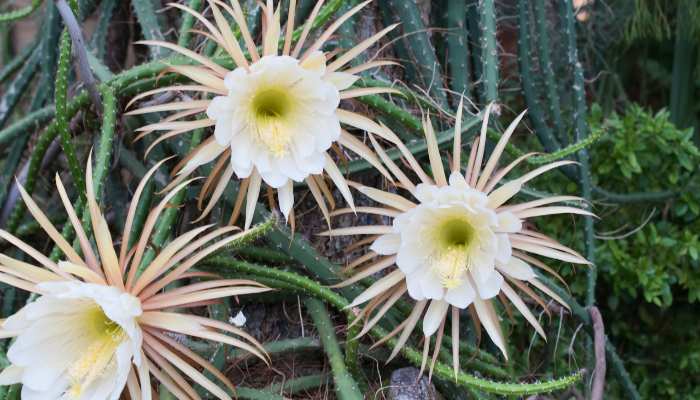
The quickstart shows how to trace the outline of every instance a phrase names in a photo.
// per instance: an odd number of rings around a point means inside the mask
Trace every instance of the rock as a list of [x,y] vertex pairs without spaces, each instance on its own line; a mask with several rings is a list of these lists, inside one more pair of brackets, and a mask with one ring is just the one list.
[[433,384],[429,382],[426,373],[418,379],[419,369],[412,367],[407,367],[393,371],[390,380],[389,400],[439,400],[439,396]]

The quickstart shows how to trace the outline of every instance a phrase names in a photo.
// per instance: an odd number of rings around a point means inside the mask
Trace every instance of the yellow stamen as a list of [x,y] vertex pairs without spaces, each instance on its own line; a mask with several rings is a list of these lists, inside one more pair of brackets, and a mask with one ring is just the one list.
[[436,257],[434,259],[435,261],[432,266],[433,266],[440,277],[442,285],[447,289],[451,289],[457,287],[463,282],[465,274],[469,268],[469,259],[467,249],[463,246],[454,246],[443,251]]
[[76,399],[80,397],[84,389],[102,375],[104,371],[113,360],[117,348],[123,341],[126,335],[122,328],[116,323],[108,318],[104,313],[100,307],[96,307],[86,314],[85,321],[87,329],[86,334],[91,336],[91,343],[84,351],[80,357],[70,368],[68,373],[71,383],[69,390],[70,397]]
[[437,224],[434,233],[434,237],[438,244],[438,249],[432,257],[433,262],[431,267],[434,268],[441,280],[442,286],[448,289],[458,287],[462,283],[471,265],[470,256],[470,251],[476,242],[474,239],[475,233],[474,229],[468,220],[461,216],[449,217]]
[[288,153],[288,146],[291,141],[292,137],[290,133],[286,128],[294,102],[290,97],[286,88],[271,87],[259,90],[257,94],[251,99],[252,111],[254,114],[254,121],[257,137],[270,151],[276,157],[282,157]]

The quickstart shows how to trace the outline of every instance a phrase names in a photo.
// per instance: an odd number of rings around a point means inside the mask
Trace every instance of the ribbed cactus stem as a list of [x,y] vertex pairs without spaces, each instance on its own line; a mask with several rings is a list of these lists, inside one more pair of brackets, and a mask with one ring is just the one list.
[[[356,21],[361,17],[355,15],[343,23],[338,29],[338,34],[339,36],[338,43],[341,48],[348,50],[352,48],[358,41],[358,30]],[[352,9],[359,0],[349,0],[339,8],[339,13],[342,14]],[[366,60],[366,54],[362,53],[349,62],[351,66],[357,66]]]
[[530,14],[528,0],[519,0],[518,5],[519,36],[518,39],[518,61],[523,89],[524,94],[528,109],[528,116],[534,127],[537,137],[547,152],[557,152],[561,147],[547,124],[543,111],[539,103],[533,76],[534,72],[531,62],[532,57],[531,52]]
[[16,20],[24,18],[28,16],[34,12],[42,4],[42,0],[32,0],[32,3],[24,7],[11,11],[0,13],[0,23],[5,23]]
[[52,1],[46,5],[45,17],[42,22],[43,28],[43,38],[40,45],[40,60],[42,80],[40,86],[46,94],[48,102],[53,99],[56,69],[57,65],[59,42],[62,30],[61,28],[62,22],[57,8]]
[[563,123],[562,119],[559,94],[551,59],[551,45],[549,40],[549,36],[545,4],[544,0],[536,0],[533,2],[534,12],[534,18],[537,35],[537,52],[539,59],[540,73],[543,78],[546,91],[547,106],[553,125],[554,134],[565,147],[569,143],[568,134]]
[[[191,30],[195,22],[195,18],[192,14],[188,13],[183,13],[181,24],[179,29],[178,44],[179,45],[184,47],[188,47],[190,41],[192,36]],[[191,9],[199,12],[202,6],[203,0],[190,0],[187,6]]]
[[[479,14],[477,5],[478,1],[476,0],[466,0],[466,25],[468,33],[468,45],[471,50],[471,62],[473,70],[473,77],[476,82],[481,79],[483,72],[483,66],[481,62],[481,53],[480,40],[481,36],[479,26]],[[473,92],[472,94],[476,100],[476,95],[482,95],[483,90],[479,89],[478,92]]]
[[[582,66],[579,61],[576,43],[575,18],[573,12],[573,5],[570,0],[560,0],[559,8],[567,44],[567,58],[574,75],[573,94],[574,116],[574,134],[576,141],[583,141],[588,137],[589,131],[586,118],[587,112],[587,106],[585,96],[585,83]],[[584,227],[585,257],[592,263],[587,270],[587,280],[586,305],[590,306],[595,304],[595,292],[597,276],[597,268],[595,264],[594,221],[592,217],[586,215]],[[590,204],[592,189],[589,155],[587,149],[583,148],[578,152],[578,160],[580,164],[580,180],[582,195]]]
[[397,0],[387,0],[386,3],[393,15],[397,16],[404,33],[407,37],[403,39],[407,53],[411,61],[415,63],[420,84],[429,90],[432,97],[443,107],[447,107],[447,97],[444,90],[445,86],[442,77],[442,69],[437,59],[434,48],[431,43],[424,23],[421,18],[420,11],[415,1]]
[[[466,25],[466,19],[467,9],[465,0],[447,0],[447,13],[446,17],[448,30],[447,35],[447,43],[448,63],[450,79],[450,86],[451,90],[459,94],[463,94],[467,97],[471,97],[470,89],[471,75],[471,64]],[[459,99],[455,99],[455,105],[459,103]]]
[[480,42],[482,73],[482,90],[485,103],[494,102],[498,100],[499,63],[496,30],[496,19],[495,0],[479,0],[478,6],[479,18]]
[[3,66],[0,70],[0,85],[17,70],[22,66],[25,61],[33,52],[37,45],[36,41],[35,43],[27,46],[17,55]]
[[[144,38],[151,40],[165,40],[155,9],[153,0],[134,0],[130,2],[132,4]],[[149,46],[149,48],[151,59],[160,59],[167,55],[170,52],[162,46]]]
[[38,49],[35,49],[32,54],[10,84],[4,88],[0,98],[0,128],[6,123],[20,99],[24,94],[26,89],[31,82],[33,77],[36,72],[40,56]]
[[[99,202],[102,197],[104,182],[108,174],[109,170],[116,125],[117,103],[116,95],[111,87],[103,87],[101,90],[101,96],[103,100],[103,114],[100,135],[95,146],[95,156],[94,154],[95,166],[93,172],[93,179],[96,201]],[[84,209],[85,203],[83,198],[79,198],[76,204],[75,210],[78,215],[82,215],[82,225],[88,236],[91,232],[92,226],[89,221],[90,219],[89,212]],[[74,239],[75,233],[74,229],[71,223],[66,223],[61,233],[64,238],[69,241]],[[61,257],[61,250],[55,245],[51,252],[50,258],[56,261]],[[74,114],[73,110],[69,106],[65,112],[69,115]],[[74,243],[74,248],[78,248],[77,243]]]
[[68,83],[70,74],[71,56],[71,39],[67,30],[64,31],[61,37],[59,60],[57,74],[55,95],[56,103],[56,119],[61,147],[66,157],[72,178],[80,197],[84,199],[85,185],[85,180],[82,163],[78,160],[71,133],[69,127],[69,118],[67,110]]
[[343,355],[335,333],[335,329],[324,303],[318,299],[312,298],[307,298],[304,302],[305,306],[311,317],[317,330],[327,356],[331,365],[337,398],[340,400],[361,400],[364,398],[357,384],[348,371],[345,364]]
[[[690,0],[678,0],[676,19],[676,35],[673,54],[673,64],[670,99],[670,107],[671,121],[680,128],[685,128],[690,125],[693,113],[693,105],[694,85],[689,84],[693,79],[693,73],[696,65],[698,47],[697,36],[692,33],[694,21],[688,8],[693,7]],[[696,138],[699,137],[696,131]]]
[[99,60],[103,60],[106,52],[106,47],[107,35],[114,11],[117,5],[117,0],[101,0],[98,13],[99,17],[97,25],[91,39],[91,46],[96,53],[96,56]]

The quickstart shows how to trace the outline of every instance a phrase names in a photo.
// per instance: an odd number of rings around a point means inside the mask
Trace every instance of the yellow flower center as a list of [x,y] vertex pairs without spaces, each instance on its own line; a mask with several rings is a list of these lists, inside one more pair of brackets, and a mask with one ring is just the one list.
[[442,284],[445,288],[450,289],[457,287],[463,282],[465,276],[471,265],[469,254],[471,248],[475,243],[474,237],[475,230],[466,218],[454,217],[437,224],[434,232],[434,236],[437,241],[437,249],[432,258],[432,266],[440,278]]
[[254,121],[257,138],[263,143],[274,156],[279,157],[286,155],[288,151],[288,146],[292,138],[291,132],[287,128],[289,119],[294,106],[294,102],[287,89],[283,87],[270,87],[259,90],[253,97],[251,103],[254,116]]
[[68,393],[75,399],[80,398],[84,389],[101,376],[104,371],[113,360],[117,347],[126,339],[126,334],[118,324],[108,318],[100,307],[96,306],[86,313],[84,322],[86,330],[85,334],[90,336],[90,344],[78,359],[71,367],[68,372],[71,383]]

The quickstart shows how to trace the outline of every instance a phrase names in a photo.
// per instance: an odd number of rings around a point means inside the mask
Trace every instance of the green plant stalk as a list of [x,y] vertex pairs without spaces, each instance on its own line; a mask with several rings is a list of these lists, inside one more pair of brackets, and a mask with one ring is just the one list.
[[[402,68],[404,72],[404,76],[403,80],[406,82],[419,82],[417,67],[414,62],[410,62],[411,58],[406,47],[406,42],[400,39],[396,28],[395,30],[387,35],[393,43],[392,47],[397,59],[402,63]],[[387,1],[379,1],[381,2],[376,2],[383,26],[388,26],[398,21]]]
[[[317,29],[325,24],[340,8],[348,0],[331,0],[322,7],[314,20],[312,24],[312,31]],[[297,27],[294,31],[292,36],[294,41],[297,41],[301,35],[303,28],[302,26],[297,25]]]
[[[49,125],[39,137],[30,156],[27,178],[24,185],[29,195],[33,192],[40,167],[44,156],[50,144],[56,137],[58,133],[56,120]],[[84,90],[75,96],[68,102],[67,113],[71,118],[80,110],[86,107],[89,103],[88,93]],[[129,86],[129,80],[118,81],[116,78],[113,82],[121,84],[122,94],[127,94],[149,89],[153,88],[153,83],[156,79],[146,81],[142,83],[135,83]],[[13,210],[7,225],[7,229],[12,232],[17,227],[23,216],[26,209],[22,203],[18,202]],[[101,91],[111,91],[117,89],[104,84],[99,87]],[[166,85],[173,81],[167,77],[159,80],[160,83]],[[135,81],[141,76],[129,77]]]
[[413,90],[396,84],[388,79],[375,79],[367,77],[364,77],[355,84],[360,87],[391,87],[396,90],[398,90],[405,99],[411,102],[416,106],[423,109],[435,112],[436,114],[444,111],[439,107],[429,98],[422,94],[420,94]]
[[[280,270],[243,262],[224,256],[216,256],[203,260],[201,266],[206,269],[215,271],[226,277],[227,272],[235,271],[269,279],[265,283],[272,287],[283,289],[294,287],[306,294],[318,299],[342,312],[349,312],[346,308],[350,303],[346,298],[311,279],[293,272]],[[519,384],[515,383],[503,383],[495,382],[462,372],[458,372],[456,381],[452,368],[438,361],[435,367],[434,376],[450,381],[454,381],[460,385],[474,388],[492,393],[510,395],[520,395],[540,393],[563,389],[572,385],[581,378],[582,373],[578,372],[566,377],[544,382]],[[401,350],[403,355],[415,365],[421,365],[422,353],[406,344]],[[384,338],[388,333],[384,330],[375,326],[371,331],[373,336],[378,339]],[[313,252],[304,258],[305,259],[309,256],[317,259],[317,262],[329,262],[317,253]],[[276,281],[282,282],[281,287],[274,286]],[[397,340],[391,339],[388,344],[394,345]]]
[[[156,40],[161,41],[165,40],[161,26],[155,11],[153,0],[133,0],[131,3],[133,7],[143,35],[147,40]],[[167,55],[170,51],[160,46],[149,46],[150,55],[152,59],[160,59]]]
[[36,47],[38,42],[35,42],[30,45],[25,47],[21,52],[0,69],[0,84],[1,84],[23,65],[27,59],[33,52]]
[[96,150],[94,174],[94,186],[97,202],[101,199],[105,179],[110,169],[110,162],[114,139],[116,134],[116,120],[118,104],[115,91],[108,86],[101,89],[101,94],[104,108],[102,118],[101,131]]
[[[268,355],[272,355],[295,352],[304,352],[320,350],[321,345],[318,339],[307,337],[299,337],[297,338],[280,340],[271,342],[264,343],[263,346]],[[228,359],[234,359],[250,355],[250,353],[244,350],[238,349],[232,349],[228,355]]]
[[550,51],[551,47],[549,40],[549,33],[547,30],[547,21],[546,12],[544,0],[536,0],[533,2],[534,10],[534,17],[537,36],[536,45],[540,68],[540,74],[543,75],[546,92],[547,105],[552,121],[555,135],[563,145],[568,145],[568,135],[563,123],[558,89],[552,64]]
[[[95,192],[95,199],[98,203],[102,197],[102,187],[109,171],[110,161],[110,156],[112,152],[112,142],[114,139],[114,131],[116,126],[117,102],[114,91],[109,88],[103,88],[101,91],[103,106],[102,127],[98,141],[97,150],[95,157],[95,167],[93,170],[93,181]],[[81,215],[81,220],[83,228],[88,236],[92,231],[92,226],[90,223],[90,214],[85,207],[85,200],[79,197],[75,206],[76,214]],[[75,239],[75,229],[71,223],[65,223],[61,231],[61,235],[69,241]],[[58,246],[55,246],[51,252],[50,258],[55,261],[61,257],[62,253]],[[72,245],[77,249],[79,248],[77,240]]]
[[334,331],[334,327],[324,303],[317,299],[313,298],[308,298],[303,301],[315,325],[330,363],[334,379],[336,395],[341,400],[362,400],[364,397],[361,392],[359,387],[347,369],[344,360],[343,354]]
[[[428,8],[425,4],[417,3],[419,6],[419,11],[421,11],[421,20],[425,21],[425,25],[429,27],[447,27],[447,7],[446,0],[433,0]],[[432,40],[435,50],[436,58],[443,62],[447,62],[447,36],[448,32],[441,32],[437,35],[433,34]],[[447,79],[447,74],[449,66],[445,64],[445,76]]]
[[12,186],[12,182],[15,177],[16,170],[22,158],[23,151],[22,151],[27,141],[19,140],[12,144],[2,166],[2,173],[0,173],[0,207],[3,205],[9,190]]
[[[45,130],[39,137],[30,156],[27,177],[24,186],[29,194],[33,192],[40,167],[44,156],[51,142],[54,140],[58,133],[57,125],[55,121],[45,129]],[[23,216],[26,209],[22,202],[17,202],[7,224],[7,230],[13,233],[19,224]],[[68,104],[68,108],[69,114],[74,114],[80,108],[86,105],[88,101],[87,93],[83,92],[76,100],[76,98]]]
[[159,400],[177,400],[177,398],[171,393],[170,393],[164,385],[160,384],[158,388],[158,396]]
[[677,196],[681,193],[682,189],[678,190],[670,190],[651,192],[642,192],[618,193],[611,192],[597,186],[592,187],[592,192],[602,196],[605,200],[621,204],[630,203],[646,203],[665,202]]
[[447,33],[447,51],[451,90],[458,94],[462,94],[469,98],[471,97],[470,87],[471,77],[471,57],[468,44],[468,35],[466,27],[466,19],[467,5],[465,0],[447,0],[447,11],[446,16],[448,32]]
[[[111,88],[107,87],[101,90],[101,95],[103,103],[103,113],[100,136],[96,147],[95,166],[93,170],[93,181],[96,199],[99,204],[102,196],[102,189],[109,170],[113,139],[115,134],[117,101],[114,92]],[[88,236],[92,233],[92,228],[89,211],[85,207],[85,200],[79,198],[75,206],[76,214],[81,215],[81,220],[83,228]],[[75,236],[75,230],[71,223],[65,223],[61,232],[62,236],[68,240],[73,240]],[[58,246],[54,246],[49,257],[55,261],[61,257],[62,253]],[[73,245],[77,250],[79,247],[77,241]]]
[[[569,61],[574,74],[573,94],[574,98],[574,121],[575,137],[578,142],[585,140],[590,135],[586,119],[587,109],[585,97],[585,82],[582,67],[578,59],[578,54],[576,46],[575,18],[573,14],[573,8],[569,1],[564,0],[560,4],[560,8],[565,24],[564,34],[567,36]],[[585,216],[584,229],[585,257],[591,264],[587,271],[586,305],[591,306],[595,304],[595,292],[597,276],[597,269],[595,265],[594,220],[592,216]],[[583,198],[591,205],[592,189],[589,154],[584,147],[578,154],[578,158],[580,170],[580,184]]]
[[546,119],[538,101],[538,97],[535,86],[533,76],[533,68],[530,62],[532,57],[530,43],[530,29],[529,1],[525,0],[518,0],[519,35],[518,46],[518,61],[524,94],[528,109],[528,116],[534,127],[538,139],[547,152],[552,153],[559,151],[561,147],[559,143],[546,123]]
[[561,149],[552,153],[531,157],[527,160],[529,164],[537,165],[550,163],[567,157],[575,153],[588,148],[604,136],[605,132],[604,130],[600,129],[588,135],[584,138]]
[[[8,285],[4,285],[3,291],[2,306],[2,318],[6,318],[13,314],[14,310],[14,305],[16,297],[16,288]],[[0,347],[4,352],[5,347],[6,343]],[[2,365],[3,369],[6,365]]]
[[291,263],[295,261],[286,254],[280,251],[279,251],[265,247],[251,246],[247,246],[236,249],[237,256],[274,263],[281,264]]
[[[483,73],[482,69],[480,45],[481,36],[479,26],[479,15],[477,7],[478,1],[476,0],[466,0],[467,4],[466,15],[466,22],[468,34],[468,44],[471,49],[471,62],[473,69],[473,75],[475,81],[481,78]],[[472,93],[476,102],[478,96],[482,95],[483,91],[480,86],[478,90]]]
[[359,362],[359,355],[360,343],[358,339],[355,339],[361,331],[361,325],[358,323],[349,328],[346,333],[345,354],[345,358],[344,362],[353,377],[355,377],[362,392],[366,392],[368,389],[368,385],[361,370]]
[[266,387],[265,390],[274,393],[284,393],[287,395],[292,395],[307,390],[317,388],[325,384],[329,381],[329,376],[326,374],[315,374],[313,375],[309,375],[287,380],[283,383],[273,384]]
[[[692,35],[693,24],[696,23],[688,11],[689,1],[679,0],[677,4],[676,21],[676,34],[673,55],[673,65],[670,98],[670,107],[671,121],[679,128],[685,128],[690,125],[693,112],[693,105],[694,85],[690,84],[693,80],[695,66],[697,58],[697,35]],[[696,131],[696,138],[700,136]]]
[[312,9],[316,2],[315,0],[297,0],[297,9],[295,19],[295,26],[298,26],[306,22],[307,18],[311,14]]
[[[163,212],[157,221],[153,235],[151,239],[152,246],[146,252],[136,274],[139,275],[150,263],[155,258],[157,250],[161,248],[170,234],[179,214],[179,207],[186,197],[187,191],[183,189],[178,194],[174,196],[170,202],[170,206]],[[203,132],[201,129],[195,131],[192,135],[190,142],[190,150],[194,149],[201,141]]]
[[[579,61],[576,43],[575,18],[573,14],[573,5],[568,1],[561,1],[559,9],[564,26],[563,33],[566,39],[569,67],[573,72],[573,81],[574,133],[575,140],[581,141],[589,134],[586,118],[587,108],[585,97],[585,84],[582,67]],[[592,216],[584,216],[584,255],[590,263],[587,270],[587,280],[585,304],[590,307],[595,305],[595,295],[598,269],[595,263],[595,242],[594,221]],[[584,149],[578,152],[579,172],[578,176],[581,189],[581,195],[585,200],[587,207],[592,203],[592,186],[589,156],[587,150]],[[595,363],[592,337],[589,337],[586,344],[586,364],[592,368]],[[586,391],[591,389],[587,384]]]
[[419,120],[407,111],[382,97],[378,95],[369,95],[356,98],[358,101],[371,107],[392,120],[398,122],[409,129],[406,131],[399,131],[395,133],[404,140],[409,140],[414,139],[417,137],[422,137],[422,126]]
[[37,69],[39,58],[38,48],[32,52],[32,54],[15,78],[3,92],[2,96],[0,99],[0,129],[7,122],[20,99],[24,95],[27,88],[31,82],[34,75]]
[[238,399],[249,400],[286,400],[286,398],[280,395],[271,392],[266,390],[256,389],[244,387],[238,387],[235,394]]
[[[358,30],[356,20],[358,19],[357,14],[343,23],[338,29],[338,45],[346,51],[354,47],[357,41],[357,36]],[[340,13],[344,13],[351,10],[360,0],[351,0],[344,3],[339,10]],[[367,56],[363,53],[349,61],[351,66],[356,66],[366,61]]]
[[7,394],[5,398],[5,400],[20,400],[21,390],[21,386],[20,384],[16,384],[11,386],[7,388]]
[[155,185],[153,182],[149,182],[144,188],[135,213],[128,246],[131,248],[135,245],[139,237],[137,233],[142,231],[146,219],[151,208],[152,202],[154,198],[155,189]]
[[37,9],[38,9],[42,2],[42,0],[32,0],[32,3],[24,7],[11,11],[3,13],[0,13],[0,23],[5,23],[13,21],[27,17],[33,13]]
[[84,200],[85,192],[85,184],[84,169],[77,157],[72,137],[69,126],[69,117],[67,111],[68,83],[70,71],[71,55],[71,39],[67,30],[63,30],[60,42],[59,61],[57,71],[57,78],[55,88],[55,117],[59,138],[59,142],[67,160],[70,173],[74,184],[79,194],[80,198]]
[[59,42],[62,30],[62,19],[54,2],[47,2],[45,14],[42,24],[43,24],[42,39],[40,46],[41,72],[42,81],[40,81],[38,86],[47,92],[48,97],[47,101],[53,101],[54,86],[58,61],[58,56]]
[[[459,346],[460,352],[461,368],[469,370],[476,370],[496,378],[505,379],[510,379],[511,375],[504,369],[498,366],[499,361],[489,353],[464,342],[460,341]],[[452,340],[450,336],[443,336],[444,348],[451,348]]]
[[498,73],[499,64],[496,31],[496,13],[494,0],[480,0],[477,5],[479,13],[480,43],[482,71],[483,72],[482,79],[484,101],[488,103],[497,101],[498,97],[498,82],[499,78]]
[[391,11],[401,22],[403,31],[407,37],[403,39],[411,61],[415,62],[418,74],[419,82],[421,82],[422,86],[428,88],[431,94],[440,106],[446,109],[450,108],[449,107],[444,89],[445,87],[442,77],[442,73],[440,64],[437,59],[434,48],[430,42],[426,28],[421,18],[417,4],[413,1],[391,0],[387,0],[386,5]]
[[102,0],[100,3],[98,13],[99,18],[94,32],[91,38],[91,46],[95,52],[96,59],[104,60],[106,52],[107,35],[114,11],[117,5],[117,0]]
[[[193,28],[195,22],[195,18],[192,14],[188,13],[183,13],[181,24],[179,30],[178,41],[178,45],[187,48],[191,41],[192,35],[191,29]],[[187,6],[191,9],[199,12],[202,6],[203,0],[190,0]]]
[[0,145],[4,145],[13,141],[19,136],[38,129],[49,120],[53,118],[55,114],[55,108],[52,106],[48,106],[30,113],[6,128],[0,131]]
[[[226,298],[220,303],[209,306],[210,317],[221,322],[227,323],[230,318],[230,299]],[[217,370],[222,371],[225,369],[226,357],[232,347],[219,342],[214,345],[215,349],[214,353],[210,358],[211,363]],[[211,395],[200,385],[196,385],[195,388],[204,398],[211,398]],[[209,371],[205,371],[205,376],[212,381],[216,381],[216,377]]]

